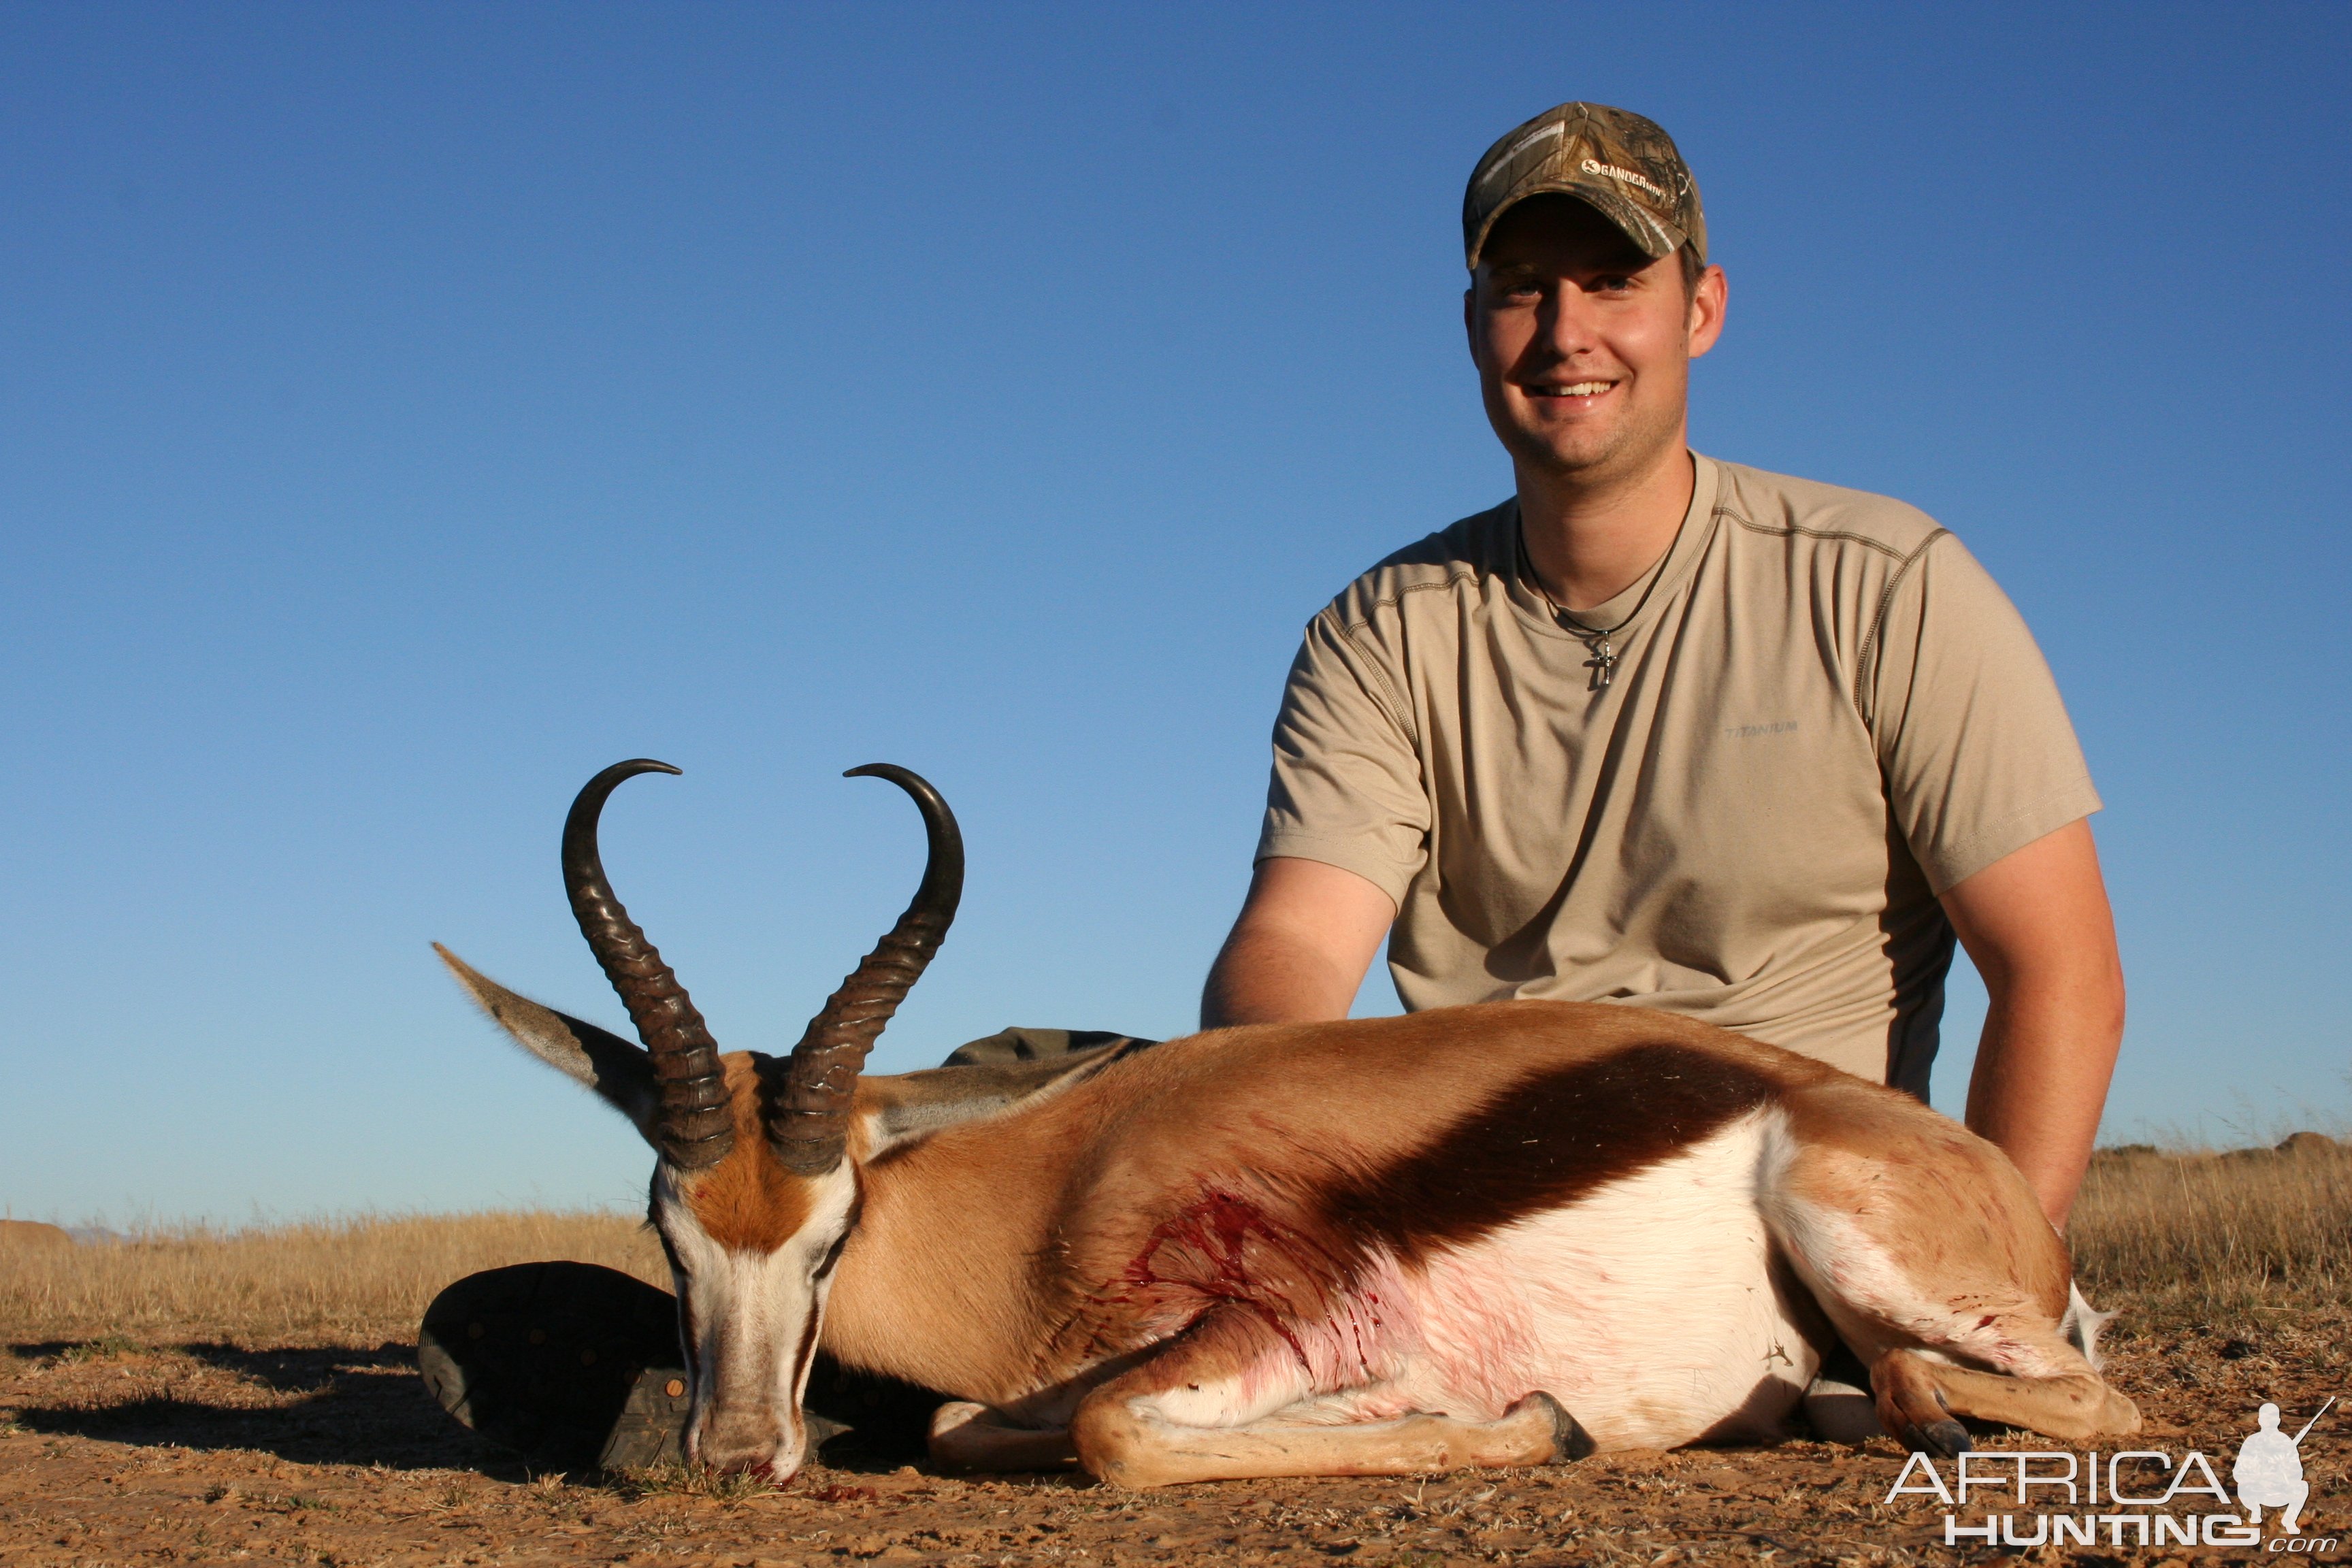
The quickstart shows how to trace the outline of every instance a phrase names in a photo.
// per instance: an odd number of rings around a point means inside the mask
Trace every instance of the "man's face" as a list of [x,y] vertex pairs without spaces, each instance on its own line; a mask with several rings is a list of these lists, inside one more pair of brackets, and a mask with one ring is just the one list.
[[1465,304],[1466,326],[1490,423],[1514,458],[1544,472],[1588,482],[1639,475],[1685,439],[1688,361],[1707,351],[1721,330],[1725,289],[1720,268],[1707,268],[1694,296],[1686,292],[1678,257],[1652,261],[1593,209],[1570,196],[1536,196],[1514,205],[1496,224],[1483,250]]

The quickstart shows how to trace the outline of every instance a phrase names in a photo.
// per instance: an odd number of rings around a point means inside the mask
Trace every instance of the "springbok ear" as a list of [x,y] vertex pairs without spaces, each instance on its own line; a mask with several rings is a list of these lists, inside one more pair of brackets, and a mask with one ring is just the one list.
[[656,1083],[648,1052],[595,1026],[543,1006],[507,989],[477,972],[436,942],[433,948],[477,1003],[509,1036],[530,1052],[587,1088],[630,1120],[650,1142],[657,1107]]
[[861,1079],[860,1100],[877,1112],[869,1157],[910,1139],[1025,1108],[1083,1083],[1107,1067],[1156,1043],[1130,1038],[1040,1059],[952,1066]]

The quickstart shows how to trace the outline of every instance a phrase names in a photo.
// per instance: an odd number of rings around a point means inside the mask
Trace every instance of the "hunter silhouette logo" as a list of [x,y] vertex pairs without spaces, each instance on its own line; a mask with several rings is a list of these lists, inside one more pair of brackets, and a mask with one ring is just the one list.
[[2308,1484],[2304,1476],[2299,1444],[2335,1401],[2333,1395],[2291,1439],[2279,1431],[2280,1411],[2276,1404],[2265,1403],[2258,1410],[2258,1429],[2241,1445],[2231,1474],[2249,1524],[2260,1525],[2264,1507],[2282,1509],[2277,1526],[2291,1536],[2302,1533],[2298,1515],[2308,1496]]

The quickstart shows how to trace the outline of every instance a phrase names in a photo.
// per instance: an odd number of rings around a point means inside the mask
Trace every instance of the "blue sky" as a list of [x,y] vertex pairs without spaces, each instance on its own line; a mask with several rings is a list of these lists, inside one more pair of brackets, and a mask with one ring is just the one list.
[[[2316,3],[2252,7],[11,5],[0,21],[0,974],[6,985],[0,1205],[63,1220],[636,1200],[647,1160],[618,1121],[497,1039],[436,969],[430,939],[557,1005],[618,1018],[562,905],[553,858],[564,804],[599,765],[649,753],[688,771],[629,785],[608,814],[608,864],[729,1046],[779,1049],[906,898],[920,858],[912,809],[843,767],[888,759],[933,777],[965,821],[972,873],[959,928],[878,1057],[901,1068],[1010,1022],[1180,1032],[1246,879],[1274,708],[1300,625],[1357,570],[1509,489],[1460,346],[1460,183],[1495,134],[1566,98],[1618,102],[1664,122],[1696,167],[1732,294],[1728,332],[1696,376],[1694,441],[1717,456],[1903,496],[1956,530],[2021,605],[2058,673],[2109,806],[2099,821],[2134,995],[2109,1138],[2202,1125],[2221,1139],[2338,1115],[2347,1103],[2347,630],[2346,291],[2352,11]],[[1937,1099],[1958,1107],[1981,992],[1959,985]]]

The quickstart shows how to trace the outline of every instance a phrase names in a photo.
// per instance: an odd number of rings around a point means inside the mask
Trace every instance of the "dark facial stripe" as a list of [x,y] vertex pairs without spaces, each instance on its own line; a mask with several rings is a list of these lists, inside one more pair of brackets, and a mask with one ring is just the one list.
[[795,1352],[790,1381],[788,1386],[796,1400],[804,1386],[808,1367],[817,1344],[821,1309],[819,1299],[813,1291],[798,1345]]
[[822,1293],[825,1281],[838,1263],[862,1216],[865,1201],[865,1185],[861,1179],[856,1184],[842,1232],[830,1247],[812,1276],[810,1305],[794,1358],[790,1385],[796,1399],[804,1384],[807,1370],[818,1344],[822,1306]]
[[1505,1090],[1430,1143],[1383,1169],[1339,1184],[1325,1194],[1320,1217],[1333,1234],[1370,1248],[1383,1247],[1408,1263],[1444,1247],[1456,1246],[1538,1212],[1562,1206],[1596,1188],[1662,1161],[1769,1100],[1775,1089],[1769,1080],[1739,1064],[1677,1044],[1635,1045],[1601,1059],[1530,1076]]
[[699,1378],[699,1363],[688,1276],[669,1237],[656,1225],[654,1228],[672,1271],[674,1283],[677,1287],[675,1298],[682,1357],[690,1378]]

